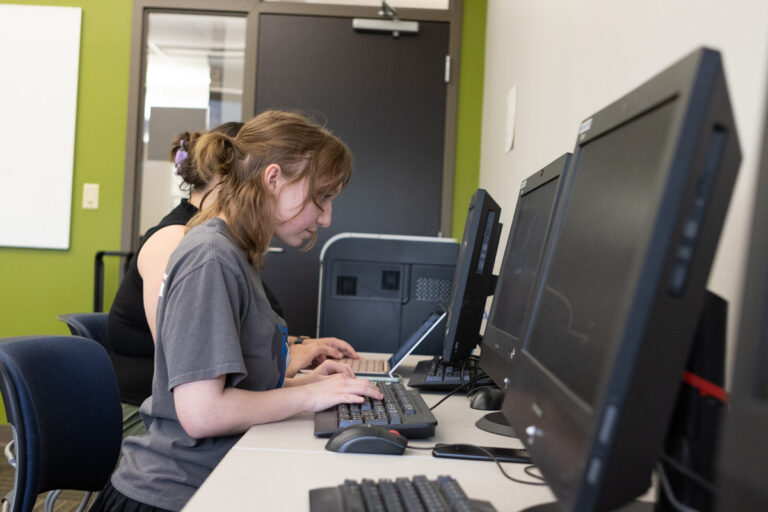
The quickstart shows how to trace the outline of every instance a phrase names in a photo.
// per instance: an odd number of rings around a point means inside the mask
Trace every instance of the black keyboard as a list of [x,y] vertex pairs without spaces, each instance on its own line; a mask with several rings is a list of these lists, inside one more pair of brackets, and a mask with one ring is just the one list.
[[310,512],[334,512],[343,511],[366,512],[422,511],[429,512],[492,512],[496,511],[491,502],[469,499],[457,481],[449,476],[440,476],[435,480],[429,481],[426,476],[416,476],[412,478],[398,478],[394,481],[387,479],[382,479],[377,482],[366,478],[360,483],[353,480],[347,480],[340,486],[309,490]]
[[428,390],[451,391],[457,387],[485,374],[479,366],[476,358],[466,358],[455,364],[445,363],[440,356],[436,356],[432,359],[420,361],[416,366],[407,385],[411,387]]
[[314,431],[315,436],[322,437],[329,437],[340,429],[356,424],[367,423],[378,425],[384,425],[399,432],[404,436],[410,438],[433,437],[437,423],[436,419],[417,391],[407,390],[401,382],[381,382],[377,383],[384,396],[384,400],[375,400],[368,398],[362,404],[341,404],[315,414]]

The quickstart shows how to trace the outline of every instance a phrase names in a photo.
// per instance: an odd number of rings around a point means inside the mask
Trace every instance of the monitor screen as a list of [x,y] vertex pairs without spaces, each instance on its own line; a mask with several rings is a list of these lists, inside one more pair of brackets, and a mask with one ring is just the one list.
[[642,494],[649,487],[651,473],[661,449],[703,302],[709,271],[741,158],[719,53],[701,48],[582,123],[569,172],[566,197],[557,212],[523,346],[513,359],[503,412],[519,434],[564,510],[611,510]]
[[539,272],[542,251],[559,192],[558,186],[570,160],[570,153],[566,153],[523,181],[510,230],[488,322],[486,326],[481,347],[480,366],[502,390],[509,373],[509,363],[515,352],[519,349],[527,314]]
[[443,360],[455,362],[467,357],[480,341],[480,329],[487,297],[493,294],[494,275],[493,270],[501,229],[500,219],[501,209],[488,192],[479,188],[471,199],[457,262],[453,279],[444,341]]
[[589,406],[594,403],[600,378],[606,369],[624,319],[632,297],[627,291],[634,289],[640,273],[644,254],[650,242],[656,204],[648,198],[661,197],[664,185],[663,170],[660,165],[662,151],[640,151],[628,162],[623,148],[628,150],[640,139],[647,148],[661,148],[668,134],[674,104],[669,102],[655,108],[622,129],[609,132],[581,148],[579,163],[579,175],[571,192],[572,197],[585,199],[569,203],[568,215],[563,221],[557,249],[553,255],[531,335],[530,354]]

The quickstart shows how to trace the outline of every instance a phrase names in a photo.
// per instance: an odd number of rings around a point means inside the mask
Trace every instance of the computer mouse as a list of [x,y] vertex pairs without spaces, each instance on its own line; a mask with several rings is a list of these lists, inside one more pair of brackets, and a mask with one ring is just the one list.
[[500,410],[501,408],[504,397],[504,391],[497,387],[482,387],[470,393],[470,406],[472,409],[483,410]]
[[335,433],[324,446],[326,450],[343,453],[391,454],[396,455],[402,455],[408,443],[407,438],[394,431],[390,430],[384,426],[365,424],[360,424],[347,427]]

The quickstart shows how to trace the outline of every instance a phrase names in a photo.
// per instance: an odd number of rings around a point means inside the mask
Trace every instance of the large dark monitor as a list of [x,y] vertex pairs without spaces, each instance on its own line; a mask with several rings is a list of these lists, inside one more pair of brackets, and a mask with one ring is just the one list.
[[649,488],[652,469],[660,453],[703,302],[706,283],[741,156],[719,52],[700,48],[581,124],[571,166],[567,197],[557,210],[553,235],[547,249],[536,300],[523,347],[514,359],[503,410],[557,497],[559,510],[610,510],[634,499]]
[[478,189],[471,199],[457,262],[453,278],[443,349],[443,361],[455,362],[467,357],[480,342],[480,329],[487,297],[493,294],[495,279],[493,270],[501,229],[500,217],[501,209],[488,192],[483,189]]
[[545,242],[561,189],[559,185],[563,182],[571,155],[567,152],[522,182],[513,220],[511,225],[490,313],[481,344],[480,366],[501,390],[506,387],[510,373],[511,360],[521,347],[528,311],[535,289]]
[[764,123],[762,154],[757,181],[754,215],[742,297],[741,313],[728,413],[725,419],[719,459],[718,482],[719,495],[718,510],[722,512],[737,511],[768,511],[768,488],[765,483],[768,472],[768,443],[765,436],[768,428],[768,102]]

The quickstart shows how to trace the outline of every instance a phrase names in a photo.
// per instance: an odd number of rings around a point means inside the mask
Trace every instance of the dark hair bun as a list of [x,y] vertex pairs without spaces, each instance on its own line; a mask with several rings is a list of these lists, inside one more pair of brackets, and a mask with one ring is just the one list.
[[193,147],[196,141],[201,135],[199,132],[183,132],[176,137],[173,141],[170,150],[170,159],[175,165],[177,170],[177,174],[181,177],[184,183],[181,188],[192,188],[204,186],[207,182],[199,173],[194,162],[193,153]]

